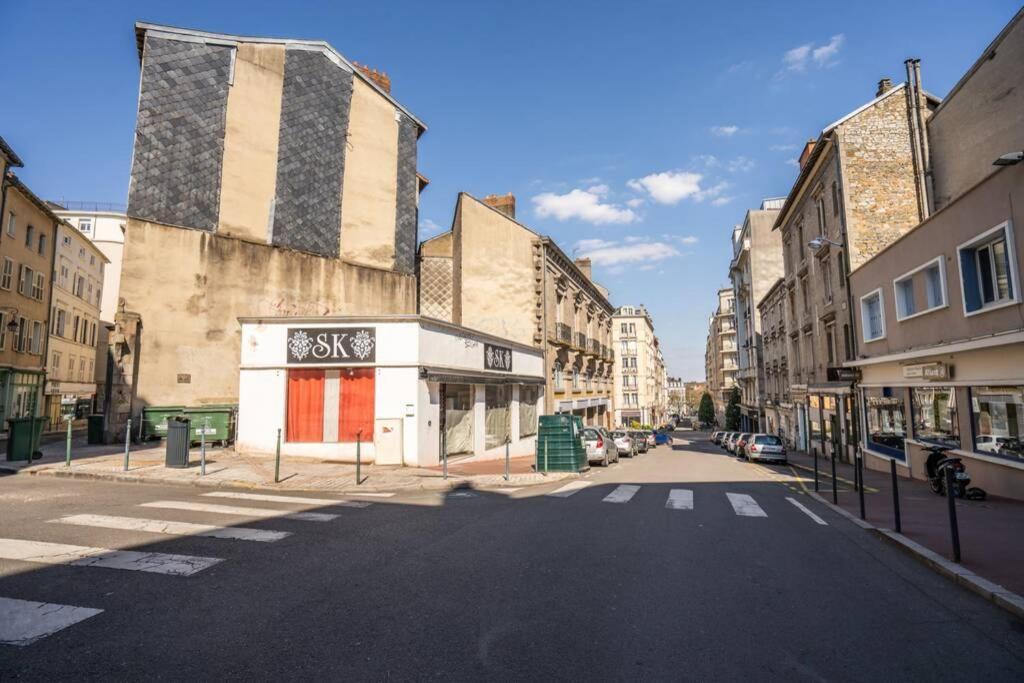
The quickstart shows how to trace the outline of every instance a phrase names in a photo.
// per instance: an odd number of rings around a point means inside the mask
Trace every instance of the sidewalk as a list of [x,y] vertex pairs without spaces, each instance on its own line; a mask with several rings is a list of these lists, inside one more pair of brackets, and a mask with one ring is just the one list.
[[[990,496],[986,501],[955,500],[962,557],[961,566],[1020,595],[1024,594],[1024,502]],[[902,535],[947,559],[952,560],[953,554],[947,500],[931,491],[928,482],[898,477]],[[865,509],[867,522],[881,529],[895,529],[891,473],[865,469]],[[854,467],[837,461],[838,505],[859,518],[859,498],[853,487]],[[803,452],[789,451],[790,466],[795,466],[808,490],[813,491],[813,457]],[[831,460],[819,457],[819,495],[828,502],[832,500]]]
[[552,473],[547,476],[533,472],[522,462],[533,458],[517,458],[509,480],[505,482],[503,459],[450,467],[448,480],[444,479],[440,468],[420,468],[364,465],[361,470],[362,484],[356,485],[356,465],[305,458],[281,456],[280,483],[274,483],[274,456],[235,453],[233,448],[207,448],[206,476],[200,476],[200,453],[198,448],[192,448],[189,469],[173,469],[164,467],[165,447],[161,440],[131,446],[128,472],[124,471],[124,445],[87,445],[84,438],[73,439],[71,468],[65,467],[65,442],[44,444],[40,449],[44,457],[31,463],[24,461],[0,461],[0,472],[43,476],[63,476],[136,482],[188,484],[197,486],[261,488],[283,490],[330,491],[342,493],[440,491],[468,485],[478,488],[520,487],[550,482],[576,476],[568,473]]

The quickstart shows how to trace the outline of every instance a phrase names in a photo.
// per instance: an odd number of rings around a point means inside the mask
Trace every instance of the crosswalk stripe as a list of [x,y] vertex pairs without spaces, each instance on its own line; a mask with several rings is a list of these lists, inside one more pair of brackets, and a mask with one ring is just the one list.
[[807,515],[819,525],[828,525],[827,522],[798,501],[791,497],[787,497],[786,499],[795,506]]
[[367,501],[354,501],[334,499],[308,498],[293,496],[287,496],[226,491],[217,491],[203,494],[203,496],[269,502],[294,503],[302,504],[345,507],[364,508],[373,504]]
[[229,527],[172,521],[89,514],[79,514],[56,519],[50,521],[56,523],[124,530],[139,531],[171,535],[195,536],[263,542],[273,542],[288,537],[292,532],[239,527]]
[[730,493],[726,493],[728,499],[737,515],[753,517],[768,517],[764,511],[751,496],[744,494]]
[[589,486],[593,483],[588,481],[572,481],[553,491],[548,493],[547,496],[560,497],[568,497]]
[[336,514],[313,512],[292,512],[260,508],[240,507],[178,501],[156,501],[140,504],[144,507],[202,512],[263,518],[269,518],[280,517],[290,519],[306,521],[327,522],[338,518]]
[[0,643],[15,646],[27,646],[49,635],[103,612],[102,609],[47,603],[0,597]]
[[223,561],[219,558],[111,549],[16,539],[0,539],[0,559],[4,559],[46,564],[101,567],[182,576],[190,576]]
[[634,485],[624,485],[619,486],[614,490],[603,498],[603,502],[612,503],[617,503],[621,504],[629,502],[636,493],[640,490],[640,486]]
[[684,489],[672,489],[666,502],[666,508],[680,510],[692,510],[694,505],[693,500],[693,491]]
[[392,492],[349,492],[348,495],[358,496],[363,497],[368,497],[387,498],[394,497],[396,494]]

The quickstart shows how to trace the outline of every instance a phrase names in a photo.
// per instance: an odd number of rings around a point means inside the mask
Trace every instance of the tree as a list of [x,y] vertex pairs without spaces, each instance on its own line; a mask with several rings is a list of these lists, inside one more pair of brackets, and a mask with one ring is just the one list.
[[730,395],[725,411],[726,430],[730,430],[734,431],[739,429],[740,419],[740,395],[738,388],[734,387]]
[[704,392],[699,403],[698,414],[698,419],[701,424],[710,426],[716,424],[716,419],[714,406],[712,398],[708,392]]

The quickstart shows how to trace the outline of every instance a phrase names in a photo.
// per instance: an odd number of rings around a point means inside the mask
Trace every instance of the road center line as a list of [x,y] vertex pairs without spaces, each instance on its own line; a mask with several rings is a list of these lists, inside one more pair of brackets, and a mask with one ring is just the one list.
[[224,539],[231,539],[261,542],[273,542],[288,537],[291,532],[239,527],[226,527],[205,524],[114,516],[87,514],[79,514],[52,520],[49,522],[83,526],[185,536],[200,536]]
[[587,487],[591,486],[593,482],[587,481],[572,481],[545,495],[556,497],[568,497]]
[[104,611],[100,609],[31,601],[0,597],[0,643],[15,646],[27,646],[43,638]]
[[787,500],[807,515],[819,525],[828,525],[827,522],[798,501],[791,497],[786,497]]
[[603,498],[603,502],[612,503],[627,503],[640,490],[640,486],[623,484],[619,486]]
[[313,506],[332,506],[364,508],[372,504],[367,501],[354,501],[334,499],[310,498],[295,496],[288,496],[225,491],[217,491],[203,494],[204,496],[245,500],[288,503],[307,504]]
[[752,497],[746,494],[726,493],[728,499],[737,515],[741,516],[756,517],[768,517],[764,511]]
[[694,504],[693,491],[684,489],[672,489],[666,502],[666,508],[680,510],[692,510]]
[[240,507],[178,501],[156,501],[141,504],[141,507],[168,509],[254,517],[259,518],[274,518],[278,517],[306,521],[327,522],[335,519],[339,516],[335,514],[312,512],[292,512],[260,508]]
[[183,576],[189,576],[221,562],[221,558],[216,558],[149,552],[143,552],[71,545],[18,539],[0,539],[0,558],[44,564],[102,567]]

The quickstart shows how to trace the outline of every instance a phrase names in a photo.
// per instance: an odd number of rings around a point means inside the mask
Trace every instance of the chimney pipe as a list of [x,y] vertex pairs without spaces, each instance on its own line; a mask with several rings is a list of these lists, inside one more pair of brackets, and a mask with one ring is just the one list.
[[576,258],[574,262],[578,269],[585,275],[588,280],[592,280],[592,260],[588,257],[583,257],[581,258]]
[[891,79],[887,77],[884,77],[878,81],[877,89],[875,97],[879,97],[893,88]]
[[914,59],[908,59],[904,62],[906,71],[907,81],[906,92],[908,121],[911,133],[912,152],[915,170],[915,181],[919,211],[919,221],[925,220],[928,216],[927,194],[925,184],[924,161],[919,123],[918,111],[920,103],[913,64]]
[[493,194],[485,196],[482,201],[486,204],[506,215],[510,218],[515,219],[515,197],[511,192],[504,195],[495,195]]
[[391,90],[391,80],[387,73],[353,61],[353,65],[357,68],[368,78],[372,81],[386,93],[390,94]]

